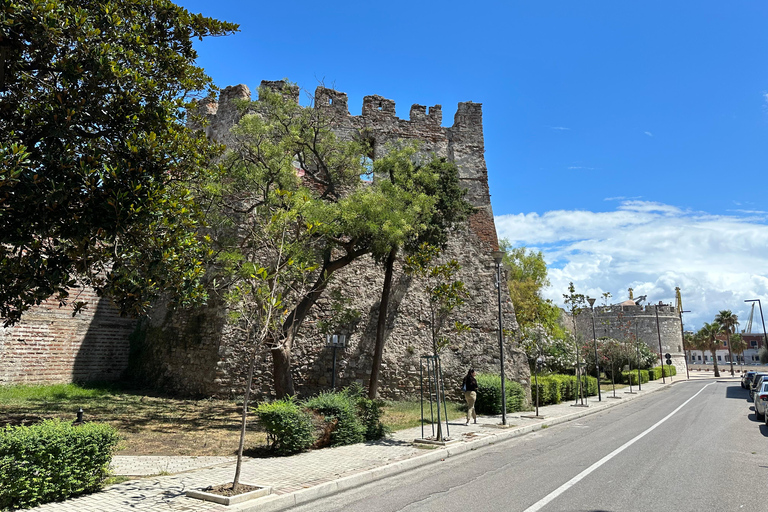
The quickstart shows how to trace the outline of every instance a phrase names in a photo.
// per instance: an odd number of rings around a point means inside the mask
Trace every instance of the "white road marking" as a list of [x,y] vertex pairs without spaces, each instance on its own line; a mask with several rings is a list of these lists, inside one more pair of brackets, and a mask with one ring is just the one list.
[[535,512],[540,510],[546,505],[572,487],[581,480],[652,431],[669,419],[697,396],[707,387],[714,383],[709,383],[669,414],[640,434],[593,464],[573,478],[524,511],[525,512]]

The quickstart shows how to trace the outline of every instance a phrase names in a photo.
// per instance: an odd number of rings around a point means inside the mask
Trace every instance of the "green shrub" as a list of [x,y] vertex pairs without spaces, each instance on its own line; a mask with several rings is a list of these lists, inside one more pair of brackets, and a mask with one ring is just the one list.
[[116,429],[106,424],[87,423],[77,426],[58,420],[47,420],[39,424],[28,426],[7,427],[0,431],[0,509],[26,508],[53,501],[63,500],[70,497],[100,489],[107,475],[109,465],[119,439]]
[[[638,374],[637,370],[633,370],[628,372],[622,372],[621,377],[621,382],[627,384],[638,385]],[[649,374],[648,370],[640,370],[640,384],[649,382]]]
[[558,380],[549,375],[540,375],[538,378],[538,388],[533,379],[534,385],[532,388],[532,402],[536,404],[536,398],[538,393],[539,406],[561,403],[562,400],[561,391]]
[[327,426],[330,430],[330,446],[338,446],[364,442],[367,429],[358,416],[356,399],[344,391],[338,392],[331,391],[322,393],[305,401],[304,406],[317,412],[323,416]]
[[365,428],[364,440],[375,440],[380,439],[388,433],[388,429],[380,421],[383,413],[384,401],[380,400],[372,400],[367,397],[367,391],[358,383],[353,383],[342,391],[355,400],[357,408],[357,413],[361,422]]
[[[495,415],[501,414],[501,378],[499,375],[487,374],[477,374],[476,378],[478,383],[477,398],[475,405],[475,409],[478,414]],[[506,401],[506,408],[507,412],[513,412],[524,410],[526,406],[525,392],[523,388],[519,383],[507,379],[505,383]]]
[[276,453],[282,455],[296,453],[303,451],[310,447],[315,440],[313,424],[310,415],[301,409],[293,397],[268,403],[264,402],[258,405],[255,410],[260,422],[268,434],[268,439],[272,442],[271,447]]
[[[575,400],[578,395],[578,381],[575,376],[569,375],[552,374],[548,375],[538,375],[538,381],[539,385],[537,389],[533,378],[532,380],[532,399],[535,404],[536,396],[540,389],[539,400],[539,406],[561,403],[563,401]],[[596,378],[590,376],[582,377],[582,384],[586,386],[585,395],[589,396],[597,395],[597,387],[598,383]]]
[[366,441],[375,440],[383,438],[388,433],[387,429],[380,420],[383,413],[383,402],[379,400],[371,400],[366,397],[358,397],[357,402],[358,414],[362,423],[365,428],[364,436]]
[[667,377],[676,375],[676,367],[673,365],[666,365],[662,366],[658,366],[654,367],[649,370],[649,378],[652,380],[657,380],[662,378],[662,371],[664,377]]

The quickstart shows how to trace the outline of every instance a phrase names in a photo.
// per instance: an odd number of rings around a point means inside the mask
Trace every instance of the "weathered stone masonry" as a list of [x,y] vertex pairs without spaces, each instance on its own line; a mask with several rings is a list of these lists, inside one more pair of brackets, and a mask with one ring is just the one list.
[[[470,299],[457,316],[472,326],[471,332],[456,338],[443,354],[446,387],[456,394],[466,369],[472,365],[482,371],[498,372],[499,362],[497,303],[495,284],[495,267],[490,254],[498,245],[490,201],[484,152],[481,104],[460,102],[451,128],[442,127],[442,107],[411,106],[409,121],[396,118],[394,101],[378,96],[365,96],[361,116],[351,116],[348,111],[346,94],[319,86],[315,93],[315,105],[330,114],[336,132],[341,138],[364,137],[373,145],[373,159],[382,156],[387,143],[400,139],[420,141],[423,151],[447,158],[457,164],[462,184],[468,189],[467,199],[477,208],[468,227],[451,234],[446,257],[458,259],[462,266],[461,277],[470,292]],[[149,381],[188,394],[224,394],[241,392],[244,384],[243,354],[236,337],[227,326],[222,307],[209,307],[186,315],[158,312],[144,326],[144,341],[141,346],[141,372]],[[398,271],[394,279],[379,393],[386,397],[414,396],[418,391],[420,356],[431,352],[425,300],[418,285]],[[337,355],[337,386],[367,383],[370,373],[379,299],[383,280],[383,270],[370,259],[364,259],[335,274],[333,287],[338,288],[363,315],[359,330],[351,336],[347,349]],[[294,377],[299,392],[306,394],[328,389],[331,381],[331,353],[314,324],[327,313],[327,301],[321,300],[304,326],[302,339],[297,342],[292,353]],[[223,89],[218,102],[202,104],[210,120],[205,132],[213,138],[226,143],[229,129],[240,119],[234,100],[250,100],[250,91],[245,85]],[[505,349],[507,375],[528,387],[530,374],[524,355],[507,343]],[[271,358],[265,349],[260,355],[255,386],[264,396],[272,391]],[[504,329],[516,329],[514,311],[504,287]],[[263,87],[282,87],[282,82],[262,82]],[[297,101],[299,92],[296,87],[292,94]]]
[[[115,380],[123,375],[129,363],[129,339],[133,337],[131,375],[159,387],[189,395],[228,395],[242,392],[244,385],[243,353],[236,335],[225,321],[225,309],[218,303],[194,311],[172,312],[159,307],[134,331],[136,321],[120,317],[110,302],[86,290],[91,307],[73,319],[70,308],[60,308],[54,300],[30,311],[17,326],[0,330],[0,384],[19,383],[69,382],[75,380]],[[452,127],[443,127],[441,106],[411,106],[409,121],[395,117],[395,102],[379,96],[365,96],[361,117],[348,114],[346,94],[320,87],[315,92],[316,105],[330,113],[339,137],[365,136],[373,145],[374,158],[382,156],[387,142],[403,139],[420,141],[424,150],[456,162],[463,185],[468,189],[468,199],[477,209],[468,226],[452,235],[445,256],[458,259],[462,266],[461,277],[471,295],[459,315],[473,330],[456,338],[443,353],[446,388],[457,396],[461,380],[469,365],[481,371],[499,372],[498,329],[495,266],[489,253],[498,246],[489,195],[480,103],[459,103]],[[419,286],[397,270],[394,278],[379,392],[385,397],[414,396],[418,393],[420,356],[431,352],[425,300]],[[358,382],[365,385],[369,379],[383,269],[367,258],[335,274],[334,286],[342,291],[364,315],[346,350],[337,353],[337,386]],[[292,355],[294,379],[302,395],[330,388],[332,353],[315,327],[316,321],[328,313],[328,301],[321,300],[304,326],[303,338],[297,342]],[[218,101],[203,105],[211,122],[205,129],[210,136],[226,143],[228,131],[240,117],[233,100],[250,98],[248,87],[241,85],[223,90]],[[529,372],[525,357],[508,343],[505,347],[507,376],[528,386]],[[267,350],[261,351],[254,384],[263,397],[272,393],[271,359]],[[515,329],[514,312],[505,286],[503,292],[504,329]],[[263,82],[268,86],[279,86],[280,82]]]
[[[594,308],[595,322],[595,333],[598,338],[609,337],[620,340],[627,339],[628,335],[637,335],[637,339],[645,343],[655,353],[659,354],[659,336],[661,340],[662,354],[670,353],[678,375],[685,375],[686,368],[683,348],[681,327],[679,314],[674,306],[662,304],[656,305],[614,305]],[[593,339],[592,324],[592,312],[588,309],[584,309],[576,318],[578,331],[585,341]],[[658,329],[657,326],[657,311],[658,313]]]

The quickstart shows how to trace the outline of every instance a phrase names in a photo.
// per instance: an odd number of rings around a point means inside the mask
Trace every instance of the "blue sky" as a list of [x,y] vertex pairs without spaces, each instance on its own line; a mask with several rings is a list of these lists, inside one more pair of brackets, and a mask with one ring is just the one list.
[[731,309],[746,320],[745,298],[768,299],[768,178],[768,2],[757,0],[683,2],[678,0],[631,2],[599,1],[474,2],[263,2],[186,0],[178,2],[191,11],[241,24],[241,33],[198,43],[199,62],[221,87],[243,83],[255,90],[261,80],[287,78],[311,92],[320,81],[348,94],[351,114],[359,114],[364,95],[378,94],[396,101],[398,115],[406,119],[412,103],[443,106],[444,124],[450,126],[458,101],[482,102],[490,186],[499,235],[517,244],[542,250],[549,265],[552,285],[544,294],[559,304],[570,280],[582,292],[598,297],[604,290],[623,300],[629,286],[654,301],[674,301],[674,286],[682,287],[687,327],[698,328],[722,309]]

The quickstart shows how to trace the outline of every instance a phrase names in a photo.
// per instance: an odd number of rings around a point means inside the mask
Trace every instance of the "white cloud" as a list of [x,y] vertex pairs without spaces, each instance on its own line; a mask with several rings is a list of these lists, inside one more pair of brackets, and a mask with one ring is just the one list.
[[649,132],[650,131],[645,131],[644,134],[650,137],[653,137],[653,133]]
[[570,130],[570,128],[561,126],[550,126],[551,129],[556,130],[562,131],[566,131]]
[[578,291],[597,298],[604,292],[610,292],[617,301],[627,299],[627,288],[633,287],[635,296],[647,295],[650,302],[674,303],[676,286],[680,286],[685,309],[692,311],[685,316],[686,327],[697,328],[713,319],[715,314],[722,309],[730,309],[746,321],[748,306],[743,299],[768,298],[768,215],[756,211],[741,215],[718,215],[684,210],[673,205],[637,200],[625,200],[613,211],[602,212],[580,211],[551,211],[540,215],[536,213],[498,216],[495,220],[499,236],[508,239],[514,247],[523,245],[542,251],[548,264],[551,284],[544,295],[560,305],[569,282],[573,281]]

